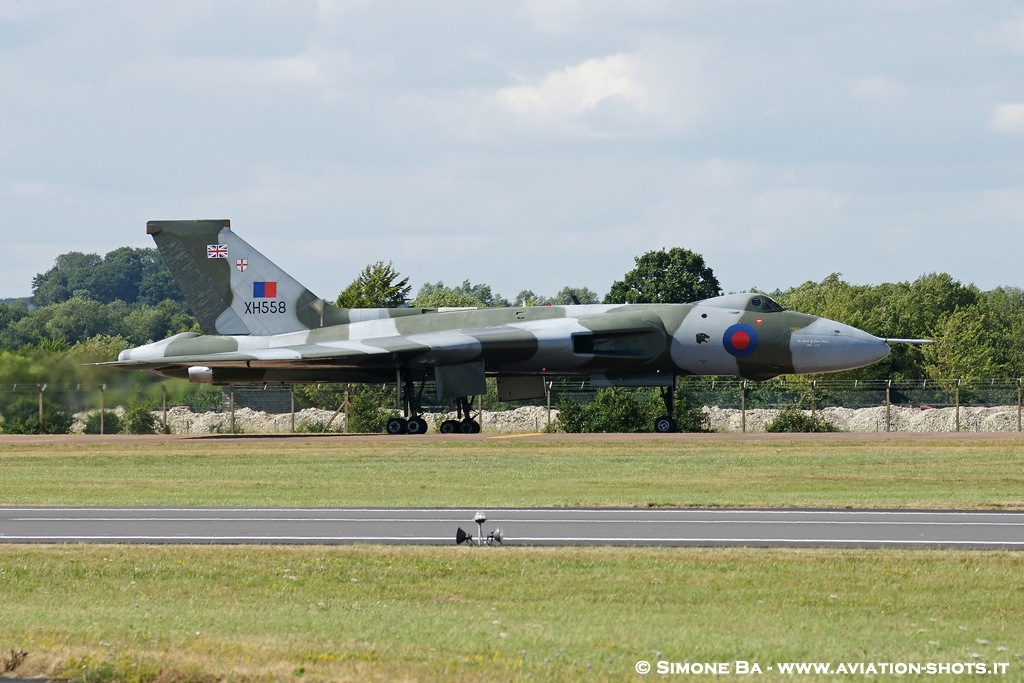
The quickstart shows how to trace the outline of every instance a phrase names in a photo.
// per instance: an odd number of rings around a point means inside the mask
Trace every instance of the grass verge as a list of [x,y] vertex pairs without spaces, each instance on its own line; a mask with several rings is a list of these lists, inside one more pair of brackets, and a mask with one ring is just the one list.
[[17,673],[87,681],[286,680],[304,681],[477,680],[636,680],[635,661],[756,662],[763,668],[781,662],[1008,662],[1007,680],[1022,680],[1024,633],[1020,628],[1024,589],[1024,554],[956,551],[564,548],[505,549],[352,547],[310,548],[76,546],[0,547],[0,647],[30,653]]
[[731,441],[695,438],[674,440],[525,442],[512,439],[416,442],[408,439],[358,441],[288,440],[194,440],[30,445],[0,444],[0,502],[9,505],[410,506],[597,506],[840,507],[1024,509],[1024,442],[1013,440],[773,440]]

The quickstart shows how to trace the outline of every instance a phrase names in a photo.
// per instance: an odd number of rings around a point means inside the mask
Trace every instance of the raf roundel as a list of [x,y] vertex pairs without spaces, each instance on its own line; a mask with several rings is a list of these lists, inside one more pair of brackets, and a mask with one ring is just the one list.
[[726,350],[735,357],[740,358],[746,357],[754,353],[758,344],[758,337],[756,329],[750,325],[745,323],[738,323],[729,327],[725,332],[723,338],[723,343]]

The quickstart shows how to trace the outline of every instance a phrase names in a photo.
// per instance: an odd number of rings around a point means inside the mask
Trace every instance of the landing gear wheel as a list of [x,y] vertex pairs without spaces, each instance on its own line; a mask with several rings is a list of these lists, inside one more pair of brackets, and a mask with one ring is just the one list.
[[428,428],[427,422],[422,417],[415,417],[409,419],[407,423],[406,428],[408,434],[424,434]]
[[660,392],[661,397],[666,409],[666,414],[657,418],[654,424],[654,431],[657,433],[672,433],[676,432],[678,426],[674,416],[677,382],[679,377],[673,376],[672,381],[669,385],[661,387]]
[[440,425],[440,430],[442,434],[455,434],[460,432],[460,422],[453,420],[446,420]]
[[459,431],[463,434],[467,434],[480,433],[480,426],[478,422],[469,418],[465,418],[459,425]]
[[408,424],[406,420],[401,418],[396,417],[388,420],[386,424],[386,430],[389,435],[396,435],[407,433]]
[[656,419],[654,427],[656,433],[673,433],[677,431],[677,422],[671,417],[667,416],[663,416]]

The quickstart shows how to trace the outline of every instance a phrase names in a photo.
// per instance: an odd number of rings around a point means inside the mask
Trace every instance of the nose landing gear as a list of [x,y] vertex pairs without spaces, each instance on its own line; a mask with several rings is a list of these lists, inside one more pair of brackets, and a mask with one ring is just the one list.
[[653,430],[657,433],[673,433],[677,431],[677,423],[674,417],[675,397],[675,378],[673,378],[672,384],[666,387],[661,387],[660,392],[667,414],[659,417],[655,421]]

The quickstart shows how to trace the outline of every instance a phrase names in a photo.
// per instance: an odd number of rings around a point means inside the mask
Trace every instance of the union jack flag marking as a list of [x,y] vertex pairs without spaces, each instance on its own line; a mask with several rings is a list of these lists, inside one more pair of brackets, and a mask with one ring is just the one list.
[[226,259],[228,256],[228,245],[224,244],[213,244],[207,246],[207,258],[222,258]]
[[243,272],[248,268],[248,263],[246,259],[240,259],[236,261],[235,267],[241,272]]

